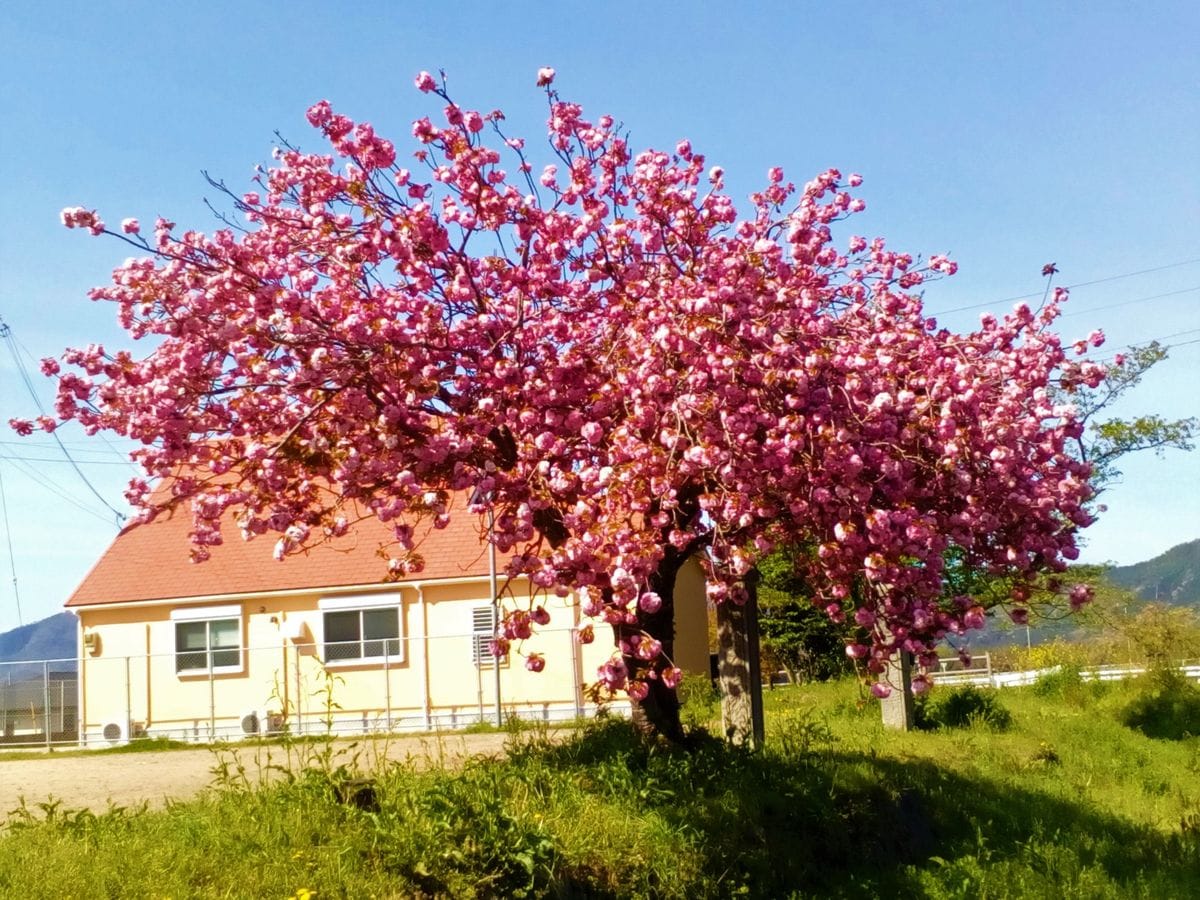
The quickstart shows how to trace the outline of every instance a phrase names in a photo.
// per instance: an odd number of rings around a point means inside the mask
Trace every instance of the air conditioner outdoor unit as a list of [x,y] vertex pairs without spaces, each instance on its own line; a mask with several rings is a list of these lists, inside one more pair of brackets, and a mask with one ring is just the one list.
[[241,718],[240,723],[242,734],[246,736],[261,735],[277,732],[282,728],[282,716],[278,713],[263,709],[255,709],[245,712]]
[[127,719],[114,717],[105,722],[102,728],[102,736],[104,740],[114,745],[121,745],[126,744],[132,739],[145,736],[145,729],[142,722],[131,722]]

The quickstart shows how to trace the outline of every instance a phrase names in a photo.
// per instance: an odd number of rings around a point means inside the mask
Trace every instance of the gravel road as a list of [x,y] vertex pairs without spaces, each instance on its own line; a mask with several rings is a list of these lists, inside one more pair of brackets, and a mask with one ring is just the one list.
[[[30,807],[53,798],[69,809],[85,808],[101,813],[112,805],[128,807],[146,803],[151,807],[160,807],[170,800],[190,799],[214,784],[215,769],[222,762],[242,765],[251,784],[271,778],[268,762],[279,764],[286,758],[281,746],[232,743],[223,750],[202,749],[113,754],[65,755],[49,752],[43,757],[11,759],[0,753],[0,823],[23,801]],[[503,754],[507,734],[486,733],[392,738],[358,742],[343,739],[335,742],[336,763],[348,763],[356,753],[361,767],[367,770],[386,760],[411,761],[418,765],[457,764],[467,757]]]

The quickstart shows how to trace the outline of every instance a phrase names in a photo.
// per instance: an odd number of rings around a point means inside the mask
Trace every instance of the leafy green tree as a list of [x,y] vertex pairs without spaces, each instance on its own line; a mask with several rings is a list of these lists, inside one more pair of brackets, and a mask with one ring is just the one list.
[[758,564],[762,580],[758,589],[760,634],[765,660],[786,671],[792,680],[826,680],[853,670],[853,661],[846,655],[846,648],[858,629],[844,621],[837,622],[823,609],[814,604],[809,590],[795,571],[793,554],[801,550],[777,550]]
[[1105,379],[1095,389],[1081,385],[1064,387],[1065,396],[1079,411],[1079,420],[1087,425],[1087,429],[1076,441],[1077,456],[1093,465],[1092,484],[1098,494],[1122,476],[1116,465],[1119,458],[1133,452],[1149,450],[1161,455],[1167,449],[1191,450],[1200,422],[1195,418],[1168,420],[1156,415],[1145,415],[1127,419],[1101,417],[1115,402],[1137,386],[1152,367],[1167,359],[1168,349],[1155,340],[1145,345],[1133,348],[1126,354],[1118,354],[1108,366]]
[[1194,659],[1200,655],[1200,618],[1194,610],[1186,607],[1174,607],[1164,603],[1140,603],[1135,612],[1131,610],[1114,622],[1116,629],[1129,643],[1139,659],[1153,665],[1163,667],[1177,666],[1182,659]]

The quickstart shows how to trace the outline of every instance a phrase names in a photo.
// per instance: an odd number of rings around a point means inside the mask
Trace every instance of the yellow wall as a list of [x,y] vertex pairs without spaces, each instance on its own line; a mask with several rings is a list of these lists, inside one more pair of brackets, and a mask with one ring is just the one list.
[[[494,669],[473,662],[472,610],[490,603],[487,578],[471,582],[370,586],[357,593],[375,595],[393,591],[401,597],[401,657],[387,662],[322,663],[323,616],[317,605],[321,597],[353,597],[356,592],[332,591],[118,608],[84,607],[78,610],[83,633],[98,635],[99,645],[83,652],[80,718],[87,734],[96,735],[108,721],[132,721],[150,733],[197,739],[240,735],[240,717],[252,711],[286,714],[288,727],[295,732],[324,731],[327,718],[340,728],[425,727],[467,724],[478,719],[493,720],[495,706]],[[595,681],[597,668],[614,652],[610,628],[597,624],[595,643],[580,646],[573,631],[580,623],[577,603],[550,597],[551,623],[515,650],[522,654],[541,652],[547,661],[543,673],[527,671],[523,655],[514,654],[500,665],[501,707],[527,716],[568,719],[584,711],[583,685]],[[173,608],[232,605],[242,609],[243,670],[228,674],[182,674],[175,671]],[[676,593],[677,612],[676,663],[689,671],[708,672],[703,576],[692,562],[681,573]],[[528,603],[519,589],[506,605]]]
[[701,566],[694,557],[687,561],[678,574],[674,593],[676,630],[675,645],[675,664],[688,673],[707,675],[710,671],[705,580]]

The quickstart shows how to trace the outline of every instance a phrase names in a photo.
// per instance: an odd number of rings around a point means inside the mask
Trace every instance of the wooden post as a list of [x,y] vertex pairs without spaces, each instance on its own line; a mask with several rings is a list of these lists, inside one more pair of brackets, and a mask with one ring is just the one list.
[[761,748],[765,737],[759,645],[757,597],[758,571],[753,569],[745,581],[748,597],[743,606],[728,602],[717,605],[718,654],[718,671],[721,690],[722,726],[727,739],[736,744],[746,744],[755,749]]
[[883,727],[896,730],[909,731],[915,727],[915,713],[911,685],[912,653],[901,651],[888,662],[885,672],[887,682],[892,688],[892,693],[881,701]]

